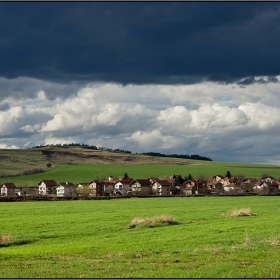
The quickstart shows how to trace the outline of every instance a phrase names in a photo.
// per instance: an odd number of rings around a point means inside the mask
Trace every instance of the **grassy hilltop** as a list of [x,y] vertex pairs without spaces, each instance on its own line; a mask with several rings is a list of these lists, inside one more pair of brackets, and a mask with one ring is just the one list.
[[[260,177],[265,173],[275,177],[280,177],[280,166],[253,164],[249,164],[195,160],[163,157],[156,157],[144,155],[119,152],[114,152],[98,150],[93,150],[75,146],[73,147],[46,147],[27,149],[10,150],[4,149],[0,150],[0,182],[13,182],[20,186],[27,186],[36,185],[41,179],[53,179],[57,181],[70,181],[75,183],[82,182],[87,182],[93,179],[99,179],[108,178],[109,175],[121,178],[126,171],[130,177],[136,178],[159,177],[161,178],[175,174],[179,174],[186,176],[190,173],[193,177],[197,177],[201,175],[208,176],[219,174],[224,175],[228,169],[232,175],[242,174],[246,177]],[[21,174],[27,170],[42,169],[44,173],[23,176],[9,177],[8,176]],[[49,163],[51,164],[51,169],[46,166]]]

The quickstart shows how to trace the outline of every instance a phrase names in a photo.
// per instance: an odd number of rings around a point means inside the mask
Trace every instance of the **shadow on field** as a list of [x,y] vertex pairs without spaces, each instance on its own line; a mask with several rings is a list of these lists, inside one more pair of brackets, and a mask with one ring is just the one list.
[[15,241],[6,243],[0,243],[0,248],[3,247],[7,247],[16,246],[30,244],[34,242],[35,241],[29,240],[23,240],[19,241]]

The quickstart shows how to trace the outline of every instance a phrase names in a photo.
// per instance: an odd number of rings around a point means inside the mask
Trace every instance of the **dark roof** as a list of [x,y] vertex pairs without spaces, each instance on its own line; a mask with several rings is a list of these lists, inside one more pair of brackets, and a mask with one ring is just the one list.
[[101,182],[106,186],[114,185],[115,183],[115,181],[103,181],[105,182]]
[[267,178],[276,179],[274,177],[270,176],[265,176],[261,178],[263,179]]
[[90,184],[94,182],[97,183],[101,183],[103,181],[97,180],[93,180],[89,182]]
[[153,182],[156,182],[161,185],[164,186],[169,186],[172,184],[167,180],[162,180],[158,179]]
[[8,188],[16,188],[15,184],[13,183],[3,183],[1,186],[1,187],[4,186]]
[[40,183],[38,185],[42,182],[44,182],[46,186],[56,186],[57,184],[58,183],[54,180],[44,180],[40,181]]
[[142,185],[149,185],[152,183],[147,179],[136,179],[131,182],[131,183],[135,181],[136,181]]
[[74,184],[71,182],[61,182],[57,185],[60,185],[64,187],[74,187]]

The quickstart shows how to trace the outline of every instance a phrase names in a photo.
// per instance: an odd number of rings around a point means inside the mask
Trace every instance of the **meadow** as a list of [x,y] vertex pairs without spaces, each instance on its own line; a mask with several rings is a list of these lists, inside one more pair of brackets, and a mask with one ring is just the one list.
[[106,179],[111,175],[117,178],[123,177],[125,172],[127,173],[129,177],[136,179],[154,177],[163,178],[172,176],[174,174],[181,174],[183,177],[191,174],[195,179],[202,175],[207,177],[219,174],[224,176],[229,169],[233,177],[234,175],[242,174],[246,177],[260,178],[265,173],[276,178],[280,178],[280,167],[275,167],[267,165],[239,164],[214,162],[206,163],[202,161],[196,164],[189,165],[167,164],[133,164],[129,165],[119,164],[88,164],[59,166],[45,172],[31,175],[11,177],[1,178],[0,181],[5,182],[12,182],[16,184],[16,186],[35,186],[42,180],[52,179],[58,182],[64,182],[66,181],[75,183],[88,182],[94,179]]
[[[0,235],[10,237],[7,241],[0,243],[0,278],[279,278],[280,252],[280,234],[278,225],[280,210],[279,196],[250,196],[228,197],[172,197],[150,198],[134,198],[103,200],[55,201],[41,202],[2,202],[0,210],[1,219],[0,226]],[[172,224],[138,225],[134,227],[129,226],[134,218],[150,218],[159,215],[171,215],[176,222]],[[237,210],[243,208],[249,208],[254,215],[248,216],[228,216],[229,210]]]

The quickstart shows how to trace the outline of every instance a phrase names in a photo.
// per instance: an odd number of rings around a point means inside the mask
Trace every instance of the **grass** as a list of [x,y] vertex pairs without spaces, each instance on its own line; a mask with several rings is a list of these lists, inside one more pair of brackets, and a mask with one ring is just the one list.
[[[1,219],[0,234],[13,236],[13,240],[0,248],[0,278],[279,278],[280,253],[279,248],[280,233],[278,228],[279,214],[279,196],[251,196],[249,197],[181,197],[70,201],[36,202],[2,202],[0,210]],[[154,227],[139,225],[132,229],[127,226],[136,217],[145,217],[140,219],[165,220],[177,221],[171,226],[167,225]],[[256,215],[225,219],[221,214],[227,213],[233,209],[247,209],[251,209]]]

